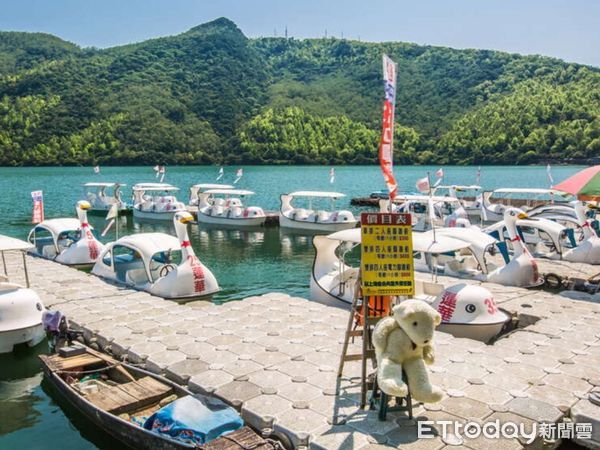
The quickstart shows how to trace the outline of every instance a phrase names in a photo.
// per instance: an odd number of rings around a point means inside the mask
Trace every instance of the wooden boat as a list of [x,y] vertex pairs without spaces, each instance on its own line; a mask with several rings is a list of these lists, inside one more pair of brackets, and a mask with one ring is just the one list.
[[[243,426],[243,421],[237,412],[218,398],[193,394],[186,389],[162,377],[126,363],[121,363],[110,357],[80,344],[64,348],[59,354],[39,356],[45,375],[63,397],[103,431],[132,448],[154,450],[201,448],[208,450],[252,448],[258,450],[270,450],[279,448],[277,443],[263,439],[247,426]],[[182,417],[179,412],[185,404],[190,404],[196,425],[202,425],[191,429],[175,419]],[[161,414],[167,409],[172,410],[175,423],[165,421]]]

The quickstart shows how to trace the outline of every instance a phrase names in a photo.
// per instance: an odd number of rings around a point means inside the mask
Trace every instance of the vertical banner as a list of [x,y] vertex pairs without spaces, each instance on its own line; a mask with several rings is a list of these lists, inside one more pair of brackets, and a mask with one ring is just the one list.
[[364,296],[392,295],[407,296],[414,296],[414,266],[412,248],[412,230],[410,214],[383,213],[361,213],[361,268],[362,292]]
[[393,147],[394,125],[395,103],[396,79],[396,65],[387,55],[383,55],[383,65],[384,87],[385,94],[383,112],[382,132],[379,149],[379,160],[384,179],[388,189],[391,202],[393,202],[397,192],[397,184],[393,172]]
[[32,217],[32,224],[36,224],[44,221],[44,212],[43,195],[43,191],[35,191],[31,192],[33,202]]

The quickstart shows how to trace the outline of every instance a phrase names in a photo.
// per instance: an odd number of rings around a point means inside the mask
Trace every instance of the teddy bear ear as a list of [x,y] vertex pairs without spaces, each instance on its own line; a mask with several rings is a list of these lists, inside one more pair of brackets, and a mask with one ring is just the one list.
[[435,326],[437,326],[441,324],[441,319],[442,321],[441,315],[436,311],[435,310],[434,320]]
[[410,304],[405,303],[407,302],[401,302],[401,303],[395,306],[392,311],[393,311],[394,316],[401,320],[405,319],[407,317],[411,314],[415,312],[413,306]]

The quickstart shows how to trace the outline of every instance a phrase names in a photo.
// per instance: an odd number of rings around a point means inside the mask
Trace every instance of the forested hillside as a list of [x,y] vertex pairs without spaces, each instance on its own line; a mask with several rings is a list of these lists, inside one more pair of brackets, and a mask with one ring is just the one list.
[[525,164],[574,158],[584,160],[600,156],[600,70],[544,57],[524,56],[484,50],[460,50],[403,43],[368,43],[330,38],[301,40],[279,38],[247,39],[231,21],[221,18],[181,34],[103,50],[81,48],[48,34],[0,32],[0,165],[33,165],[261,163],[361,164],[376,160],[382,100],[381,53],[388,53],[399,65],[395,158],[404,163]]

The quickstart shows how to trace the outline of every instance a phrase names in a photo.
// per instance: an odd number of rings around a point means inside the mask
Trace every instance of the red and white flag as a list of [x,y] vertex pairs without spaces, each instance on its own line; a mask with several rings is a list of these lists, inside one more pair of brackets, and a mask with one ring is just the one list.
[[419,192],[427,192],[430,190],[430,186],[429,177],[425,177],[420,179],[416,181],[416,187]]
[[444,173],[443,168],[441,168],[437,170],[435,174],[437,178],[442,178],[444,177]]
[[159,169],[158,173],[161,175],[160,178],[160,179],[161,184],[164,180],[166,172],[166,167],[164,166],[160,166]]
[[334,184],[335,180],[335,169],[333,168],[331,168],[329,174],[330,180],[330,184]]
[[94,172],[94,173],[99,174],[100,172],[100,166],[97,165],[93,168]]
[[393,145],[394,125],[395,103],[396,79],[396,65],[387,55],[383,55],[383,67],[384,89],[385,93],[384,102],[382,128],[382,132],[379,149],[379,159],[380,165],[389,193],[389,199],[393,202],[397,192],[397,184],[393,172]]
[[242,178],[243,174],[243,169],[241,168],[237,170],[236,174],[236,178],[234,182],[234,184],[238,184],[236,183]]
[[33,202],[32,217],[32,224],[36,224],[44,221],[44,210],[43,195],[43,191],[39,190],[40,191],[35,191],[31,192]]

